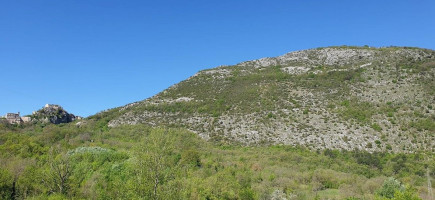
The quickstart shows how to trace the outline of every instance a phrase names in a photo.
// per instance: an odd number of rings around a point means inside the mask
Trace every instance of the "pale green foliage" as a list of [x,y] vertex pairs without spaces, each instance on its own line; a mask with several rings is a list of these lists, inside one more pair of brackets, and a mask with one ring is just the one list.
[[71,174],[71,167],[69,157],[70,156],[60,153],[57,148],[52,148],[50,151],[50,155],[48,164],[49,166],[44,173],[44,177],[42,180],[43,184],[49,189],[48,192],[53,193],[66,194],[69,189],[69,183],[70,179],[69,178]]
[[399,181],[392,177],[386,179],[383,184],[381,188],[377,191],[377,194],[383,197],[389,198],[393,198],[395,195],[396,191],[402,192],[406,189],[405,188]]
[[[99,126],[88,120],[88,125],[80,128],[74,125],[54,126],[44,127],[40,132],[21,129],[10,131],[0,130],[0,141],[4,143],[0,147],[0,189],[2,194],[10,195],[13,190],[13,181],[16,176],[16,199],[270,199],[279,192],[280,196],[290,199],[314,199],[317,195],[319,199],[343,199],[352,197],[356,199],[374,199],[376,190],[382,186],[386,176],[392,176],[423,191],[426,182],[425,169],[433,167],[433,160],[429,160],[421,153],[410,154],[372,153],[360,151],[341,151],[337,150],[311,151],[301,147],[293,147],[284,145],[251,147],[231,145],[219,146],[202,140],[195,134],[184,129],[154,128],[142,125],[109,128],[102,133]],[[64,179],[62,189],[59,188],[60,179],[52,177],[60,173]]]
[[[177,190],[178,188],[170,181],[174,180],[178,169],[178,164],[179,158],[175,152],[175,137],[168,131],[164,129],[155,129],[138,145],[136,156],[136,167],[135,171],[137,182],[137,189],[143,198],[156,199],[167,199],[176,196]],[[172,190],[164,190],[163,187],[168,187],[169,185],[174,186]]]
[[390,198],[383,196],[378,196],[374,199],[379,200],[421,200],[421,199],[417,194],[415,190],[410,187],[405,188],[407,189],[403,189],[403,191],[399,190],[395,190],[394,195]]

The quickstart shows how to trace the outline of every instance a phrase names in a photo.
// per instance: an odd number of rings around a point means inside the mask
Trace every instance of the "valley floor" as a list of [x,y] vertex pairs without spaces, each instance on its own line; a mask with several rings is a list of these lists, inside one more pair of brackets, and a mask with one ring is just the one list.
[[435,171],[435,163],[432,153],[419,152],[414,154],[372,153],[361,151],[345,151],[333,150],[311,151],[303,147],[281,146],[261,146],[251,147],[205,142],[196,135],[183,129],[153,128],[141,125],[125,126],[110,129],[100,120],[88,120],[78,124],[49,125],[37,124],[26,127],[0,126],[0,199],[427,199],[431,199],[429,192],[432,188],[428,188]]

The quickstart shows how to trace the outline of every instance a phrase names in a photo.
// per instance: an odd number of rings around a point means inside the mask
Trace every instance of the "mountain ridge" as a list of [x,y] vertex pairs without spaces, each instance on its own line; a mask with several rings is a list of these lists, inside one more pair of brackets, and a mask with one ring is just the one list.
[[[150,98],[121,107],[107,125],[111,127],[127,124],[147,124],[153,126],[167,126],[184,127],[198,134],[204,139],[219,142],[239,143],[247,145],[270,144],[303,145],[313,149],[322,149],[326,148],[351,150],[356,149],[371,151],[414,151],[419,149],[432,150],[433,140],[434,99],[429,99],[433,95],[435,56],[434,50],[405,47],[388,47],[382,48],[345,46],[320,48],[292,52],[276,57],[269,57],[203,70]],[[408,103],[420,104],[410,106],[406,107]]]

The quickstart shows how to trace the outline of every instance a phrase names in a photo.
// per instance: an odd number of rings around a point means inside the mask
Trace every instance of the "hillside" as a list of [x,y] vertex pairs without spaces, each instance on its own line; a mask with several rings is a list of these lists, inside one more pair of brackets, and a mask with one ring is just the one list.
[[280,57],[268,58],[205,70],[149,99],[101,112],[85,119],[67,113],[62,107],[49,104],[31,116],[35,123],[0,123],[0,199],[212,199],[268,199],[327,200],[433,200],[433,179],[435,175],[434,142],[434,51],[414,48],[391,48],[331,47],[290,53]]
[[148,99],[111,110],[111,117],[108,126],[114,127],[124,124],[145,124],[153,126],[183,127],[196,133],[206,140],[222,143],[238,143],[246,145],[271,144],[304,145],[312,149],[359,149],[371,152],[376,151],[412,152],[418,150],[435,150],[435,51],[426,49],[399,47],[378,48],[364,47],[350,47],[344,46],[312,49],[287,53],[279,57],[259,59],[240,63],[233,66],[225,66],[204,70]]

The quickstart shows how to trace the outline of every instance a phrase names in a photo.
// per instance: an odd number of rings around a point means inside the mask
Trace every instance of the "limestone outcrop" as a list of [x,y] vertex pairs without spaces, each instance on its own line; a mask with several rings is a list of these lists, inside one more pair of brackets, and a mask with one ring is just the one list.
[[68,112],[61,107],[62,106],[51,104],[46,104],[43,108],[37,111],[33,112],[32,117],[33,121],[40,121],[46,123],[60,124],[61,123],[68,123],[74,121],[79,118],[73,114],[68,113]]

